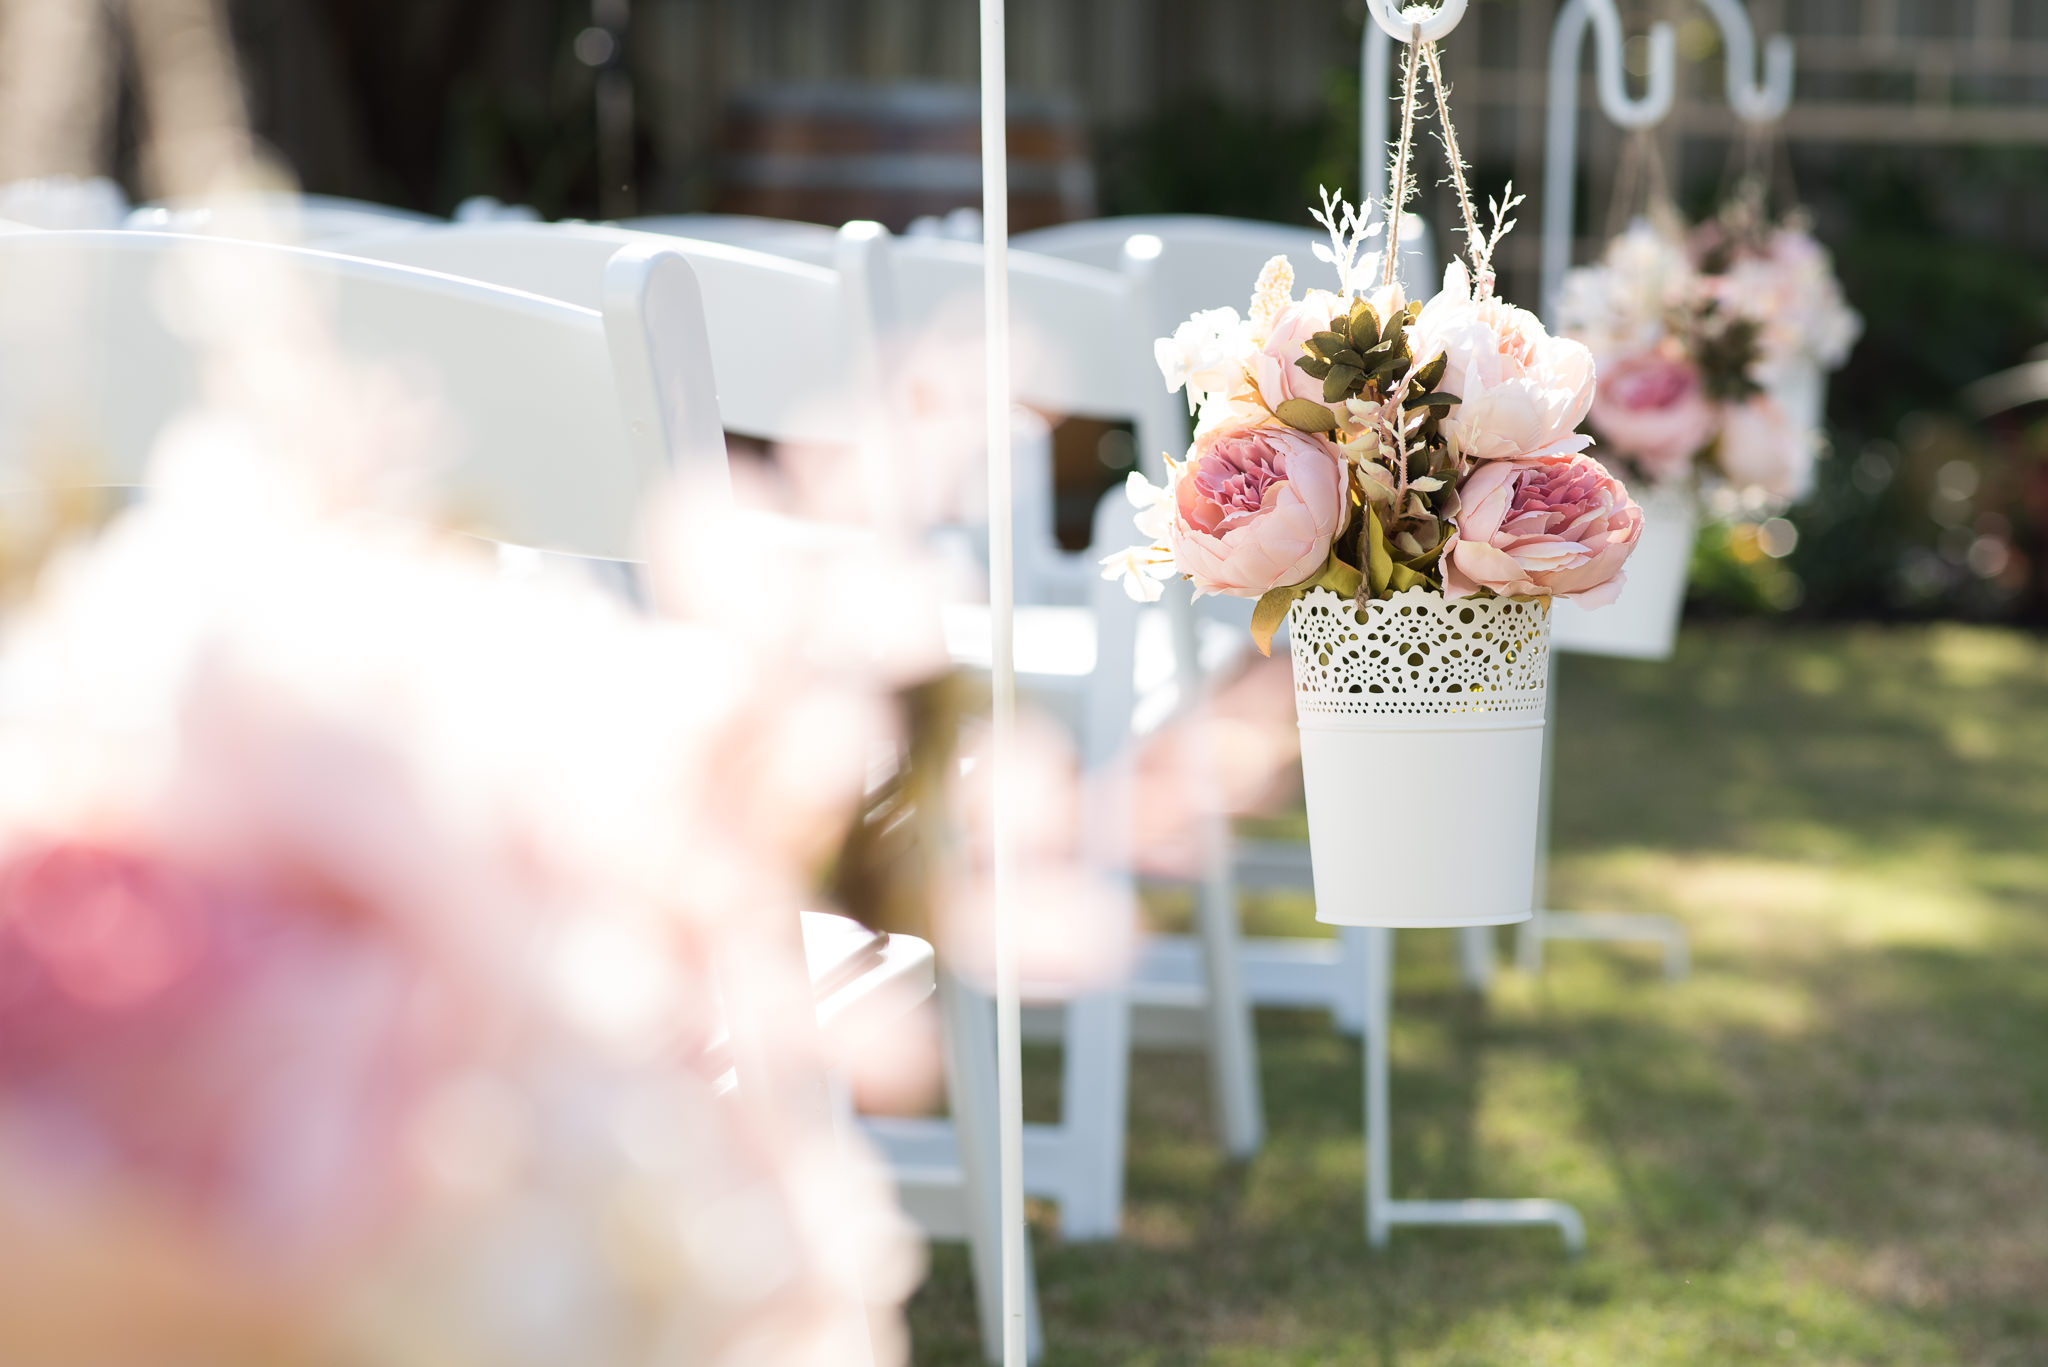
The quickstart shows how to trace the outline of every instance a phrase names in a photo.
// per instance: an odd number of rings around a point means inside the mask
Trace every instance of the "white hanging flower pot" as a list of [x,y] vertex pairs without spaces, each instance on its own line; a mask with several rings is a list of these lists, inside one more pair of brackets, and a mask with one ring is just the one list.
[[1480,926],[1522,922],[1532,915],[1543,755],[1551,610],[1549,599],[1468,598],[1451,602],[1435,590],[1416,588],[1358,607],[1327,589],[1314,589],[1292,605],[1289,621],[1318,921],[1339,925],[1395,928]]
[[1627,563],[1625,585],[1618,599],[1610,605],[1590,610],[1566,599],[1555,603],[1552,648],[1565,652],[1659,661],[1671,658],[1683,609],[1699,515],[1695,495],[1685,483],[1666,486],[1653,486],[1638,501],[1645,518],[1642,533]]

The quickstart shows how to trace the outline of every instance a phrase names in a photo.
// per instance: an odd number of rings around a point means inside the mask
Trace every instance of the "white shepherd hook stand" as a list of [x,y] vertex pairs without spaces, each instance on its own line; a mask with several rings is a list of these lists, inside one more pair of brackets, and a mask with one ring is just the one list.
[[[1542,300],[1546,320],[1555,326],[1561,288],[1573,254],[1580,62],[1588,26],[1595,31],[1599,103],[1608,120],[1625,129],[1652,128],[1670,114],[1676,91],[1675,39],[1668,23],[1651,29],[1651,63],[1647,94],[1640,100],[1630,98],[1625,86],[1621,24],[1612,0],[1567,0],[1557,15],[1550,48],[1542,241]],[[1552,912],[1541,907],[1547,885],[1547,867],[1538,875],[1539,910],[1517,933],[1517,957],[1521,969],[1540,972],[1546,940],[1649,942],[1663,945],[1666,977],[1682,978],[1690,969],[1690,945],[1684,928],[1668,917],[1631,913]],[[1731,109],[1746,124],[1770,123],[1782,118],[1792,101],[1795,55],[1790,38],[1775,34],[1764,51],[1764,81],[1756,83],[1756,36],[1741,0],[1702,0],[1722,31],[1726,55],[1726,90]],[[1553,732],[1546,735],[1541,846],[1547,851],[1554,780]],[[1490,942],[1467,956],[1480,977],[1490,968]],[[1557,695],[1553,652],[1551,698]]]
[[[1371,928],[1366,934],[1365,1111],[1367,1162],[1365,1211],[1368,1241],[1373,1248],[1386,1248],[1393,1226],[1555,1226],[1571,1254],[1582,1252],[1585,1242],[1584,1220],[1570,1204],[1549,1199],[1394,1200],[1391,1195],[1391,1107],[1389,1091],[1389,1028],[1395,960],[1393,931]],[[1389,0],[1367,0],[1378,29],[1393,40],[1434,42],[1454,29],[1466,10],[1466,0],[1447,0],[1439,6],[1410,5],[1396,12]],[[1368,134],[1367,166],[1384,148],[1385,69],[1388,46],[1368,30],[1366,45],[1368,106],[1367,126],[1380,132],[1377,148]],[[1379,169],[1367,183],[1384,187],[1384,171]],[[1372,109],[1374,89],[1378,90],[1380,109]]]
[[1028,1360],[1027,1226],[1024,1205],[1021,1024],[1013,897],[1014,800],[1009,791],[1016,730],[1016,683],[1014,649],[1014,572],[1010,404],[1006,48],[1004,0],[980,0],[981,142],[985,237],[984,264],[992,710],[990,791],[993,795],[991,874],[995,937],[1002,1333],[1003,1367],[1026,1367]]

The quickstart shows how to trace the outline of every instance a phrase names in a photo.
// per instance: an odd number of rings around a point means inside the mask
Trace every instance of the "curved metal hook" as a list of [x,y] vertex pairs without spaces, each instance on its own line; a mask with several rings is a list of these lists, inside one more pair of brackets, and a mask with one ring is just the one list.
[[[1669,23],[1659,22],[1650,29],[1651,60],[1646,92],[1640,100],[1632,99],[1627,92],[1624,65],[1625,43],[1620,19],[1613,0],[1585,0],[1584,7],[1597,34],[1596,61],[1599,97],[1604,114],[1619,127],[1638,129],[1654,126],[1668,116],[1674,104],[1677,86],[1676,32]],[[1561,14],[1559,22],[1562,31],[1565,16]]]
[[1763,83],[1756,83],[1756,34],[1741,0],[1702,0],[1720,26],[1726,50],[1726,88],[1729,105],[1738,118],[1750,123],[1778,122],[1789,109],[1793,97],[1795,58],[1793,41],[1785,34],[1773,35],[1765,47]]
[[1368,9],[1380,28],[1397,41],[1407,42],[1419,27],[1421,42],[1439,41],[1455,29],[1465,14],[1468,0],[1435,0],[1435,4],[1423,3],[1398,4],[1396,0],[1367,0]]
[[1578,130],[1580,65],[1587,28],[1595,28],[1599,95],[1603,111],[1616,125],[1632,129],[1649,128],[1667,116],[1676,97],[1676,35],[1669,24],[1657,24],[1651,31],[1651,67],[1647,92],[1640,101],[1629,99],[1623,70],[1624,42],[1619,15],[1612,0],[1566,0],[1557,15],[1550,48],[1542,241],[1542,304],[1546,317],[1554,317],[1558,289],[1571,261],[1574,179]]

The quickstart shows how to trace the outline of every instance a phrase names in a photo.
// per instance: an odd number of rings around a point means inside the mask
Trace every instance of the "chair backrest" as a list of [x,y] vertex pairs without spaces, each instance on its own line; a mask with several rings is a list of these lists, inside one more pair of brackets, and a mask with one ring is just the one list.
[[[1151,385],[1137,386],[1139,376],[1153,377],[1148,326],[1132,312],[1137,295],[1121,271],[1080,265],[1021,250],[1010,253],[1014,397],[1049,412],[1157,423],[1159,406],[1148,402]],[[891,278],[885,288],[894,307],[897,342],[936,331],[978,347],[982,331],[982,255],[980,245],[950,240],[881,236],[872,271]],[[638,225],[667,232],[670,225],[802,261],[827,265],[841,249],[839,233],[821,226],[742,216],[690,215],[636,220]]]
[[119,231],[0,235],[0,472],[19,485],[48,472],[53,449],[84,468],[80,482],[131,486],[146,482],[150,454],[165,423],[200,404],[218,379],[206,366],[208,332],[235,315],[216,306],[280,296],[311,301],[342,358],[382,374],[360,401],[414,412],[423,399],[435,405],[443,490],[450,509],[481,534],[513,543],[607,558],[629,558],[645,492],[672,465],[701,476],[723,478],[724,452],[694,276],[679,255],[641,247],[610,262],[602,311],[422,271],[301,249],[231,240]]
[[429,215],[372,202],[325,195],[276,192],[249,192],[203,199],[165,201],[141,206],[131,211],[124,226],[134,230],[234,237],[259,234],[310,245],[322,245],[328,238],[374,231],[391,231],[403,226],[424,226],[442,221]]
[[[603,225],[486,221],[336,239],[330,249],[349,255],[427,269],[593,308],[602,307],[606,264],[626,248],[667,250],[688,261],[701,290],[722,419],[731,430],[774,441],[845,441],[849,434],[847,397],[870,371],[876,326],[862,291],[828,266],[736,247]],[[839,237],[826,230],[825,249],[837,253]]]
[[641,217],[620,221],[619,227],[747,248],[801,260],[823,261],[829,257],[837,229],[819,224],[747,215],[723,214],[680,214]]
[[[1315,246],[1328,240],[1319,229],[1203,215],[1148,215],[1086,220],[1020,234],[1015,243],[1021,249],[1106,269],[1121,269],[1129,239],[1146,235],[1159,241],[1153,288],[1157,335],[1167,335],[1192,313],[1228,305],[1244,311],[1261,267],[1274,255],[1287,255],[1296,270],[1297,284],[1335,286],[1334,273],[1313,256]],[[1405,215],[1399,274],[1410,297],[1427,297],[1440,283],[1428,224],[1413,214]]]

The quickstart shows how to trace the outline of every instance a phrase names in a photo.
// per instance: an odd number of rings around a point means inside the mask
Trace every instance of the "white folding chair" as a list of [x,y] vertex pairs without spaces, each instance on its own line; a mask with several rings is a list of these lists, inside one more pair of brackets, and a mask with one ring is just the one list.
[[726,459],[695,276],[679,253],[646,248],[620,256],[606,267],[602,311],[434,274],[303,249],[232,240],[118,231],[25,233],[0,236],[0,468],[18,482],[44,474],[50,434],[61,433],[65,457],[97,484],[141,485],[151,450],[168,420],[198,405],[207,381],[198,342],[209,325],[195,290],[285,291],[319,303],[342,355],[401,381],[379,394],[394,405],[434,404],[444,425],[440,478],[442,501],[479,534],[508,543],[607,559],[632,558],[643,497],[668,470],[722,480]]
[[[1161,385],[1145,380],[1151,365],[1138,284],[1129,276],[1017,252],[1010,257],[1015,393],[1020,401],[1045,411],[1131,420],[1142,452],[1164,451],[1172,400]],[[1066,1052],[1060,1124],[1031,1127],[1026,1138],[1026,1186],[1061,1203],[1062,1232],[1071,1239],[1111,1238],[1120,1227],[1133,995],[1126,986],[1099,991],[1034,1016],[1041,1028],[1064,1021]],[[1114,787],[1113,770],[1128,761],[1137,705],[1139,616],[1115,585],[1103,583],[1089,558],[1064,555],[1052,540],[1050,527],[1018,526],[1019,601],[1049,606],[1063,602],[1092,610],[1095,660],[1084,677],[1036,670],[1028,653],[1019,651],[1019,678],[1035,693],[1079,692],[1084,761],[1101,787]],[[1220,1137],[1233,1156],[1257,1151],[1263,1131],[1250,1012],[1235,982],[1234,921],[1204,916],[1204,961],[1213,979],[1204,1014]],[[887,257],[898,325],[906,336],[928,328],[969,341],[980,336],[982,269],[979,245],[932,239],[893,239]],[[1128,815],[1106,810],[1089,818],[1089,834],[1099,866],[1129,878]],[[1098,534],[1128,542],[1129,506],[1113,491],[1097,515]],[[1199,653],[1191,614],[1175,618],[1182,630],[1161,635],[1169,660]],[[1172,664],[1163,689],[1186,691],[1200,671]]]
[[[482,221],[335,238],[332,251],[431,270],[591,307],[601,300],[607,264],[621,250],[669,250],[689,262],[700,286],[721,415],[729,430],[777,442],[845,442],[861,385],[875,373],[875,324],[865,282],[870,236],[857,228],[826,235],[827,252],[817,264],[738,247],[595,224]],[[802,328],[808,360],[801,403],[793,398],[790,375],[765,361],[786,354],[792,328]]]
[[115,181],[103,176],[56,175],[9,182],[0,186],[0,220],[43,230],[120,228],[130,209],[125,192]]
[[[876,309],[870,278],[874,237],[861,226],[826,235],[834,268],[714,242],[680,239],[605,225],[484,222],[342,239],[336,249],[372,258],[405,263],[574,302],[599,296],[608,263],[623,250],[670,250],[690,260],[701,288],[723,419],[732,429],[771,441],[844,440],[852,392],[876,383]],[[970,1245],[985,1344],[993,1358],[1001,1352],[1000,1209],[992,1021],[986,1000],[941,969],[937,977],[951,1121],[923,1125],[910,1152],[889,1143],[889,1122],[872,1125],[889,1159],[907,1209],[932,1239],[962,1239]],[[762,362],[782,353],[792,320],[806,320],[814,351],[805,385],[828,399],[827,403],[792,404],[786,376]],[[1035,1294],[1027,1305],[1033,1344],[1039,1336]]]
[[[1045,411],[1130,420],[1155,471],[1176,430],[1175,405],[1151,366],[1142,261],[1127,272],[1109,272],[1014,251],[1010,256],[1015,392],[1019,401]],[[1135,627],[1121,610],[1076,624],[1035,620],[1056,604],[1071,605],[1085,618],[1101,600],[1092,558],[1061,553],[1052,534],[1049,502],[1034,484],[1021,504],[1016,540],[1021,682],[1066,714],[1118,715],[1118,748],[1127,746],[1134,711],[1162,718],[1199,686],[1202,656],[1242,640],[1242,633],[1201,632],[1183,597],[1148,636],[1171,663],[1135,708],[1125,667],[1144,673],[1133,643],[1110,638]],[[1026,1185],[1061,1205],[1063,1234],[1074,1239],[1112,1238],[1120,1223],[1133,995],[1126,987],[1030,1014],[1037,1033],[1064,1033],[1068,1045],[1061,1123],[1029,1130]],[[1236,982],[1235,915],[1225,900],[1205,893],[1199,904],[1208,992],[1194,995],[1174,987],[1152,1005],[1185,1019],[1191,1007],[1206,1028],[1220,1136],[1233,1156],[1249,1156],[1263,1140],[1263,1123],[1249,1006]],[[971,355],[981,340],[981,254],[977,244],[925,239],[877,239],[869,265],[880,316],[894,315],[886,346],[937,335]],[[692,216],[652,222],[809,259],[824,260],[830,229],[745,217]],[[1092,668],[1071,669],[1068,650],[1055,648],[1039,669],[1025,644],[1034,634],[1063,639],[1079,632]],[[1119,549],[1130,540],[1128,508],[1118,495],[1100,526]],[[1040,445],[1018,445],[1020,489]]]
[[132,230],[232,237],[257,236],[317,246],[335,237],[373,231],[390,231],[406,226],[421,227],[444,221],[426,214],[360,200],[316,194],[247,191],[223,196],[161,201],[137,207],[128,216],[124,226]]
[[[1019,235],[1018,247],[1108,269],[1136,259],[1150,264],[1143,276],[1152,337],[1168,336],[1194,312],[1228,306],[1244,311],[1261,268],[1272,256],[1286,255],[1296,269],[1298,285],[1312,285],[1329,271],[1312,254],[1325,235],[1313,228],[1198,215],[1149,215],[1080,221]],[[1245,938],[1241,947],[1245,992],[1258,1005],[1328,1009],[1340,1028],[1355,1034],[1365,1026],[1367,932],[1345,927],[1334,940],[1300,937]],[[1237,888],[1311,887],[1307,845],[1296,842],[1232,842],[1225,870],[1227,900],[1235,915]],[[1148,943],[1141,975],[1146,982],[1190,992],[1199,988],[1199,953],[1184,937],[1159,937]],[[1404,226],[1399,277],[1411,295],[1424,296],[1436,284],[1436,263],[1427,224],[1411,216]],[[1202,606],[1217,619],[1248,630],[1250,604],[1244,600],[1205,598]],[[1184,445],[1187,419],[1184,405],[1177,408]]]

